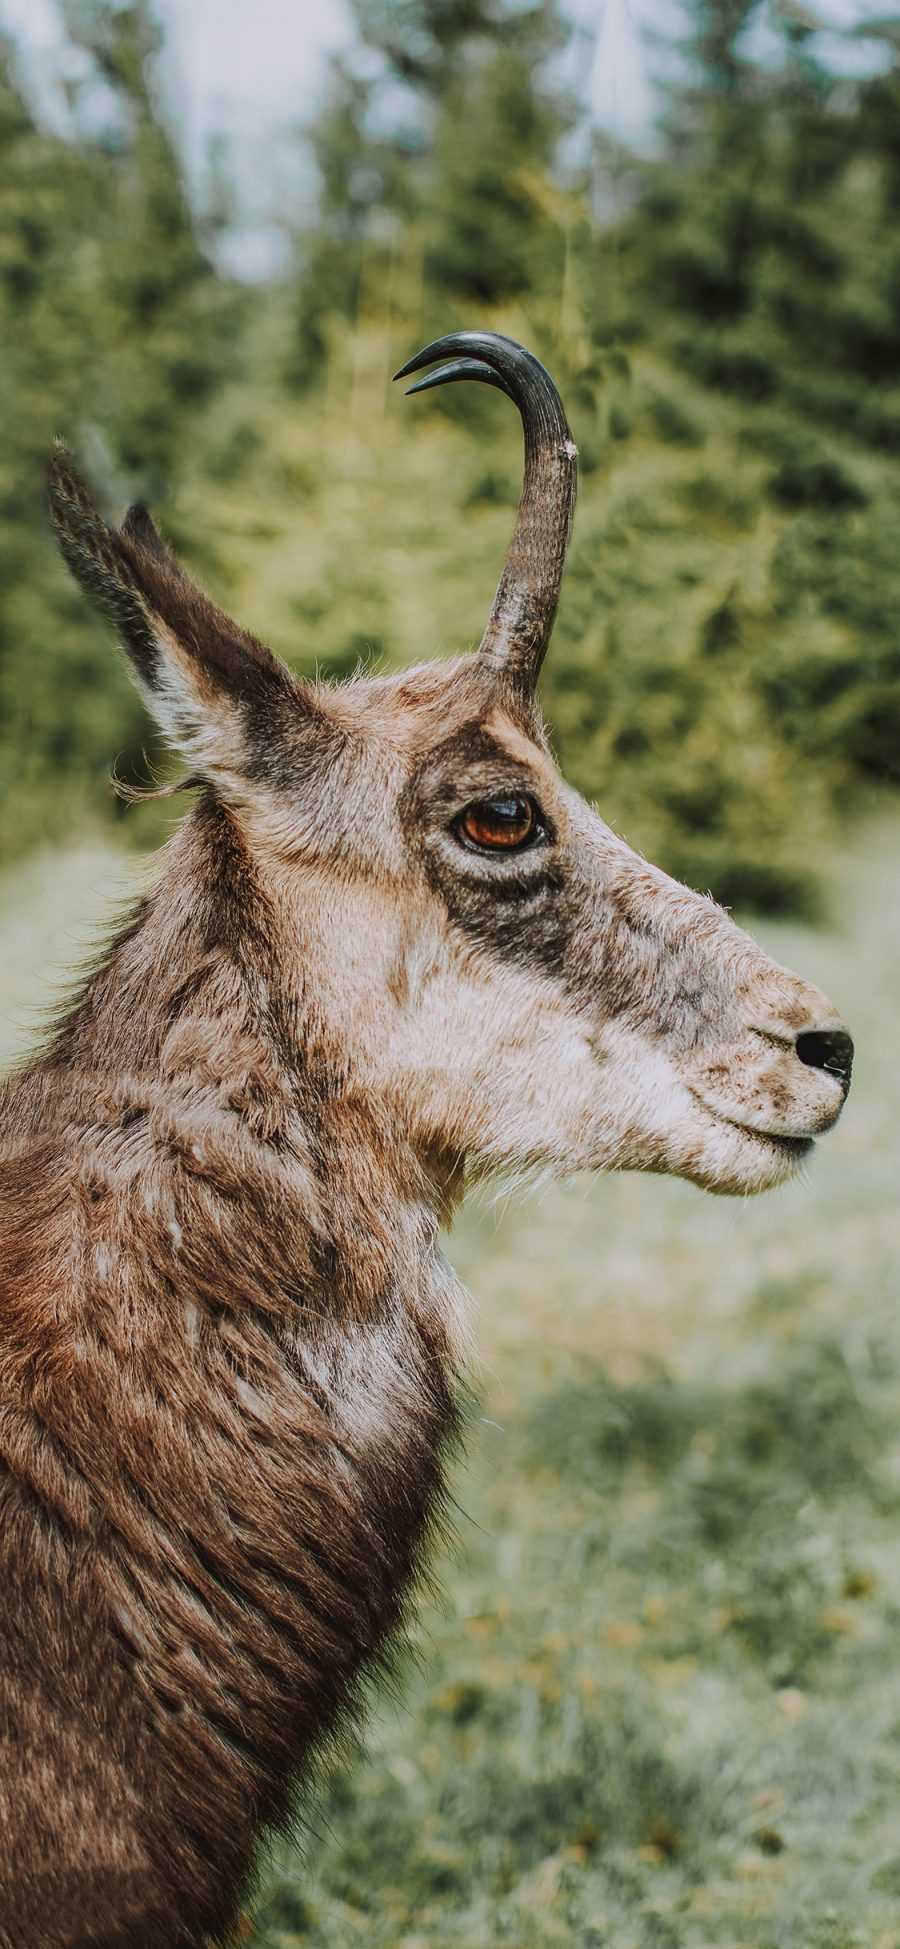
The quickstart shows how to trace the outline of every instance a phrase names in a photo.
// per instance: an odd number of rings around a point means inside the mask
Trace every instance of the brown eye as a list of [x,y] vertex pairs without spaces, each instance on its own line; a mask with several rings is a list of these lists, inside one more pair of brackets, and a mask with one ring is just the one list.
[[510,851],[522,848],[540,836],[542,830],[534,801],[524,794],[471,804],[456,821],[457,834],[464,844],[483,850]]

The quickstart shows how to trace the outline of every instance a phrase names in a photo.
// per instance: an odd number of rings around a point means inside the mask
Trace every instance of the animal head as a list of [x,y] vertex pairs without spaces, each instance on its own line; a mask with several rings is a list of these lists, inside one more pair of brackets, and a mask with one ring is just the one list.
[[398,376],[450,359],[411,390],[468,379],[496,385],[520,408],[525,432],[525,481],[509,554],[478,654],[330,687],[306,683],[206,599],[170,555],[145,509],[133,507],[118,530],[104,524],[63,449],[51,464],[51,507],[64,554],[75,575],[116,627],[148,705],[239,836],[279,943],[265,977],[292,1004],[301,1062],[304,1038],[328,1054],[342,1090],[390,1119],[425,1157],[465,1158],[477,1167],[634,1168],[674,1172],[716,1191],[755,1192],[785,1179],[838,1115],[849,1087],[852,1045],[831,1004],[815,987],[775,963],[711,900],[681,886],[633,852],[559,776],[534,701],[537,677],[553,624],[574,504],[577,453],[555,385],[533,355],[501,336],[467,332],[429,344]]

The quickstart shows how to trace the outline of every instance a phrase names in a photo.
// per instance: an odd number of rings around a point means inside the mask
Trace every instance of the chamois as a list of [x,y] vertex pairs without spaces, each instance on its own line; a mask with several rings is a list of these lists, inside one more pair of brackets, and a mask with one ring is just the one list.
[[319,1743],[359,1704],[359,1687],[400,1623],[440,1499],[466,1344],[462,1295],[436,1240],[471,1177],[505,1167],[640,1169],[678,1173],[715,1191],[754,1192],[784,1181],[840,1112],[853,1048],[829,1001],[764,955],[721,909],[642,860],[559,778],[536,710],[535,684],[553,623],[574,504],[577,453],[554,382],[535,358],[508,338],[476,331],[433,342],[398,377],[450,360],[411,389],[470,379],[500,387],[520,409],[525,435],[524,487],[506,564],[479,652],[331,687],[304,682],[206,598],[173,559],[143,506],[107,527],[63,447],[50,464],[51,512],[67,564],[116,629],[147,703],[186,762],[200,795],[168,847],[165,869],[49,1041],[0,1093],[0,1766],[0,1949],[191,1949],[227,1939],[261,1833],[289,1818],[291,1791]]

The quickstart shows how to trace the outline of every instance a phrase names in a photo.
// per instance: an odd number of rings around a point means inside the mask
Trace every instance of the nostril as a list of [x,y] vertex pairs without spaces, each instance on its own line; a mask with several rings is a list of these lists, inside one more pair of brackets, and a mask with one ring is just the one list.
[[805,1065],[831,1073],[848,1083],[851,1075],[853,1058],[853,1043],[849,1034],[841,1029],[803,1031],[796,1037],[796,1053]]

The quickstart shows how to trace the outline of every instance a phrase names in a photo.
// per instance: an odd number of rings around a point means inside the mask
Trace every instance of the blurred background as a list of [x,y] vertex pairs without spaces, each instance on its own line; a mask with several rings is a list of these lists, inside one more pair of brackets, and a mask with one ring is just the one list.
[[168,828],[172,808],[125,808],[109,789],[110,770],[137,784],[170,767],[104,633],[53,555],[43,508],[43,459],[57,432],[75,447],[109,513],[144,497],[200,582],[303,673],[345,676],[476,643],[498,578],[521,480],[521,430],[506,401],[477,387],[405,402],[389,374],[430,337],[466,325],[505,331],[537,350],[560,383],[581,454],[580,510],[542,697],[564,770],[636,848],[748,915],[767,946],[834,993],[856,1036],[860,1062],[846,1118],[798,1186],[753,1204],[721,1203],[655,1179],[550,1188],[538,1206],[487,1205],[466,1216],[451,1249],[474,1293],[480,1351],[469,1458],[456,1474],[454,1531],[393,1696],[375,1700],[365,1753],[341,1767],[316,1801],[305,1841],[274,1848],[243,1924],[245,1941],[272,1949],[448,1949],[451,1944],[634,1949],[889,1949],[900,1942],[900,1332],[896,1311],[900,884],[900,11],[874,16],[869,0],[346,0],[344,5],[0,0],[0,1053],[22,1051],[65,979]]

